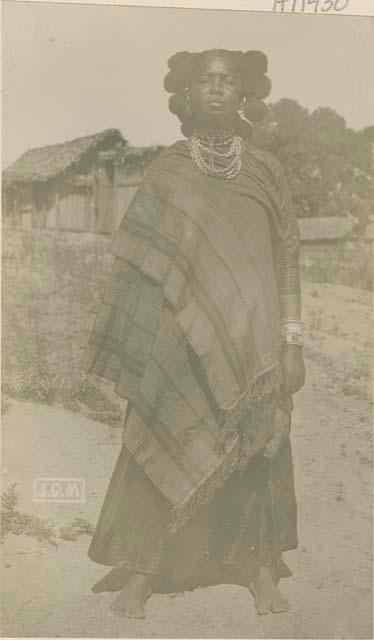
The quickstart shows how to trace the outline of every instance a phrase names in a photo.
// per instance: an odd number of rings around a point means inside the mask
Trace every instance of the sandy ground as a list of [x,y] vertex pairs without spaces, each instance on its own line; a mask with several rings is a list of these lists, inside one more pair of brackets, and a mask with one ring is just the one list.
[[[371,553],[371,410],[366,399],[368,390],[368,361],[370,349],[370,294],[343,286],[304,284],[304,316],[308,336],[305,354],[308,376],[306,386],[294,397],[293,443],[299,513],[299,548],[285,557],[295,576],[282,582],[282,588],[292,605],[291,613],[261,617],[256,616],[251,597],[244,588],[228,585],[203,589],[178,597],[155,595],[148,601],[146,621],[126,620],[108,615],[108,605],[113,596],[109,594],[92,595],[90,588],[107,570],[86,557],[90,539],[86,534],[72,542],[58,539],[57,547],[24,535],[7,535],[2,546],[2,636],[72,637],[321,638],[372,638]],[[19,498],[18,510],[52,520],[57,529],[77,516],[95,524],[120,445],[120,431],[76,414],[70,414],[58,408],[12,401],[11,410],[4,416],[2,446],[3,488],[16,481]],[[85,503],[38,503],[33,501],[33,484],[36,477],[81,477],[87,482]]]

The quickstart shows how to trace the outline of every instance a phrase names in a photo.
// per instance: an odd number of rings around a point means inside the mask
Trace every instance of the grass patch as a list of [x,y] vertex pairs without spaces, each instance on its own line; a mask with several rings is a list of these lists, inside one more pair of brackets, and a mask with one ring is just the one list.
[[2,395],[1,400],[1,416],[3,416],[10,412],[12,406],[11,402],[7,398]]
[[16,509],[19,499],[16,489],[17,483],[13,483],[4,490],[1,495],[1,542],[5,542],[5,537],[10,534],[17,535],[25,535],[35,539],[41,543],[47,543],[57,547],[58,537],[65,541],[76,541],[82,535],[86,535],[93,536],[95,529],[93,525],[83,518],[77,517],[67,524],[60,528],[57,534],[54,524],[51,519],[43,519],[33,515],[22,512]]
[[120,426],[123,420],[121,404],[107,394],[105,386],[87,378],[81,370],[81,361],[111,267],[112,259],[108,252],[109,237],[86,234],[59,234],[42,230],[24,231],[6,229],[3,235],[3,274],[3,359],[2,390],[7,411],[7,397],[47,404],[60,404],[67,410],[79,412],[114,426]]
[[1,495],[1,541],[3,542],[6,535],[10,534],[19,535],[25,535],[34,538],[39,542],[46,542],[57,547],[56,538],[56,533],[54,525],[52,521],[47,519],[42,519],[36,516],[18,511],[16,507],[18,503],[18,495],[16,491],[17,483],[13,483],[4,490]]
[[86,535],[93,536],[95,530],[94,526],[84,519],[83,518],[75,517],[71,522],[64,526],[59,529],[59,534],[61,539],[68,541],[75,541],[82,535]]

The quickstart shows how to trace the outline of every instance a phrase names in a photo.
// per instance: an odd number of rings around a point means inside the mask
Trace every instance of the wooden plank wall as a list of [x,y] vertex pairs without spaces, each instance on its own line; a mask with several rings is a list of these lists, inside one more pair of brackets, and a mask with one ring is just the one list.
[[125,166],[120,166],[115,169],[114,188],[114,201],[113,232],[115,232],[118,227],[130,204],[137,191],[143,177],[143,171],[139,171],[128,174]]
[[[47,191],[45,199],[42,197],[37,209],[27,189],[23,190],[21,197],[17,194],[21,202],[13,201],[12,221],[15,226],[34,227],[55,230],[100,233],[114,233],[117,229],[139,187],[144,174],[143,170],[128,172],[128,167],[121,165],[115,167],[113,182],[105,166],[101,165],[101,171],[96,174],[97,179],[94,188],[78,187],[72,189],[62,184],[58,186],[45,186]],[[27,209],[27,205],[33,208],[33,213]]]

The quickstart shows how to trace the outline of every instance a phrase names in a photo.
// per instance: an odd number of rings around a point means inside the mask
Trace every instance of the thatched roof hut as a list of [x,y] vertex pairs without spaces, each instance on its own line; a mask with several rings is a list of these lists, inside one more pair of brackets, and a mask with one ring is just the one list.
[[3,186],[4,220],[7,225],[28,228],[36,227],[60,230],[112,233],[117,227],[143,176],[146,165],[161,151],[162,147],[154,146],[139,148],[130,146],[117,129],[108,129],[97,134],[81,137],[62,143],[31,149],[25,153],[9,167],[3,171]]
[[101,151],[115,148],[123,148],[127,143],[118,129],[108,129],[97,134],[85,136],[61,143],[28,150],[9,167],[3,171],[3,184],[8,187],[13,183],[45,182],[69,171],[71,173],[79,171],[79,167],[86,164],[90,157]]

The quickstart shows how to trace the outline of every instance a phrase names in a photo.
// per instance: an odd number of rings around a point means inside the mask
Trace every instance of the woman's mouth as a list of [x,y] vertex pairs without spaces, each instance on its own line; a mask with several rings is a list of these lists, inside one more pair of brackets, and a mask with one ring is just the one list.
[[222,109],[224,105],[222,101],[216,100],[212,100],[208,102],[208,106],[213,109],[218,110]]

